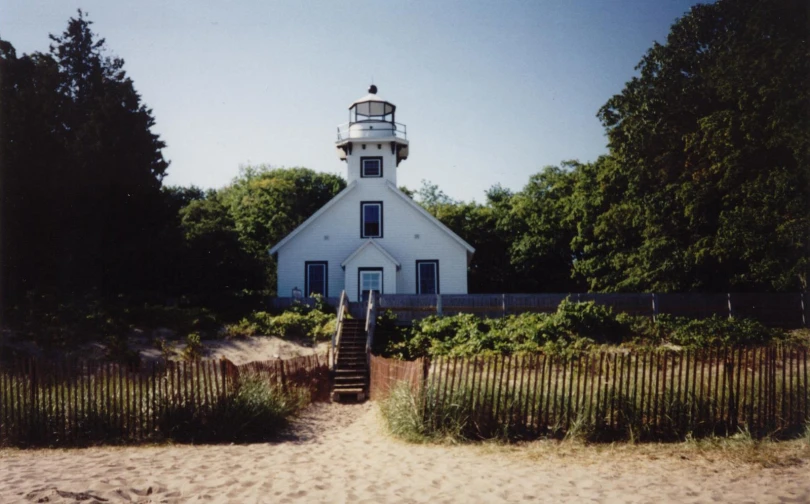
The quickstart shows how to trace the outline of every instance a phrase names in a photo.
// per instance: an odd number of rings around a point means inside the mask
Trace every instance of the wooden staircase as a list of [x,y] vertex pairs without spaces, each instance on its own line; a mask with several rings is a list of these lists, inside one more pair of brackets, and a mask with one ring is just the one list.
[[367,396],[368,378],[368,370],[366,350],[367,336],[365,328],[366,324],[365,319],[347,319],[342,322],[341,332],[337,346],[336,360],[332,393],[332,400],[337,401],[349,398],[355,398],[360,401],[364,400]]

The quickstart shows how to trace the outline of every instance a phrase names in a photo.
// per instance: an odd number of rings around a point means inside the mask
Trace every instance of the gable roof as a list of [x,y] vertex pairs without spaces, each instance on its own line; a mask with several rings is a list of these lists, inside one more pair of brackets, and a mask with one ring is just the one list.
[[280,248],[291,240],[329,209],[353,190],[357,185],[358,181],[356,180],[351,183],[334,197],[291,232],[268,251],[270,255],[276,254]]
[[341,267],[345,267],[349,262],[361,254],[366,248],[371,247],[376,248],[383,256],[394,264],[398,271],[401,266],[400,262],[397,260],[373,239],[369,239],[351,254],[341,263]]
[[390,181],[386,181],[387,187],[409,205],[413,208],[425,218],[447,234],[466,249],[469,260],[476,249],[468,243],[428,212],[411,198],[406,195],[401,191],[392,183]]
[[[447,234],[467,251],[467,259],[469,263],[475,251],[473,247],[428,212],[411,198],[406,195],[401,191],[390,181],[386,181],[386,187],[401,199],[429,222]],[[281,248],[315,221],[323,214],[353,190],[357,185],[359,181],[355,180],[289,234],[267,251],[272,255],[276,254]]]

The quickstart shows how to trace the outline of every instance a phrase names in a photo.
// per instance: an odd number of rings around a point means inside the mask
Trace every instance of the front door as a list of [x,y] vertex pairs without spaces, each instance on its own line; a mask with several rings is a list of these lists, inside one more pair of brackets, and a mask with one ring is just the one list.
[[367,303],[370,290],[371,291],[376,291],[381,294],[383,290],[383,272],[382,268],[360,268],[358,271],[358,289],[362,303]]

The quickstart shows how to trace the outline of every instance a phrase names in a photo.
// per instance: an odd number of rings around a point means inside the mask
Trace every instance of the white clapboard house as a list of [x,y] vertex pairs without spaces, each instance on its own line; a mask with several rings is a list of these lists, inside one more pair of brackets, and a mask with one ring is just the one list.
[[278,296],[322,294],[327,297],[337,297],[344,289],[350,301],[361,301],[372,291],[387,294],[467,294],[467,267],[475,249],[445,226],[397,188],[397,170],[400,162],[408,158],[409,146],[405,126],[395,121],[396,106],[376,95],[378,89],[372,85],[368,95],[352,103],[349,109],[349,123],[338,127],[337,149],[340,159],[347,163],[348,186],[287,236],[268,251],[278,259]]

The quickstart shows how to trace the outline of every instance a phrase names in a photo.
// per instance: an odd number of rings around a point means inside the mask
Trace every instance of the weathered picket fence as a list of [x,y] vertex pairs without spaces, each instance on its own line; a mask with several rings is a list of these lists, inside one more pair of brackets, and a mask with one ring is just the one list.
[[[609,306],[618,312],[654,318],[664,314],[681,317],[696,318],[705,318],[713,315],[755,319],[767,326],[789,328],[807,327],[810,322],[810,308],[805,293],[568,293],[540,293],[536,294],[452,294],[430,295],[380,294],[379,303],[381,311],[390,310],[397,315],[398,321],[409,322],[437,314],[453,315],[460,313],[470,313],[493,318],[528,312],[537,313],[553,313],[565,298],[576,302],[592,301],[597,304]],[[270,305],[276,309],[286,309],[297,300],[281,297],[271,299]],[[363,303],[351,303],[353,316],[362,317]],[[314,298],[297,301],[314,306]],[[327,302],[336,306],[336,298],[328,298]]]
[[328,370],[325,359],[317,356],[305,356],[291,359],[254,362],[238,366],[227,360],[163,361],[131,366],[99,361],[21,359],[5,364],[0,363],[0,445],[16,440],[27,440],[25,444],[78,444],[90,442],[138,442],[164,439],[203,413],[212,411],[220,402],[236,393],[244,378],[260,380],[283,391],[289,387],[308,389],[313,400],[328,400]]
[[426,423],[442,422],[446,416],[466,416],[475,428],[474,436],[486,437],[504,429],[521,435],[532,436],[564,432],[588,425],[604,433],[626,433],[632,430],[634,436],[661,439],[688,435],[727,434],[746,428],[754,436],[800,431],[810,421],[807,348],[775,347],[670,351],[606,351],[565,356],[539,354],[464,358],[443,357],[408,362],[374,356],[371,360],[370,396],[374,399],[384,399],[395,386],[408,386],[420,400]]

